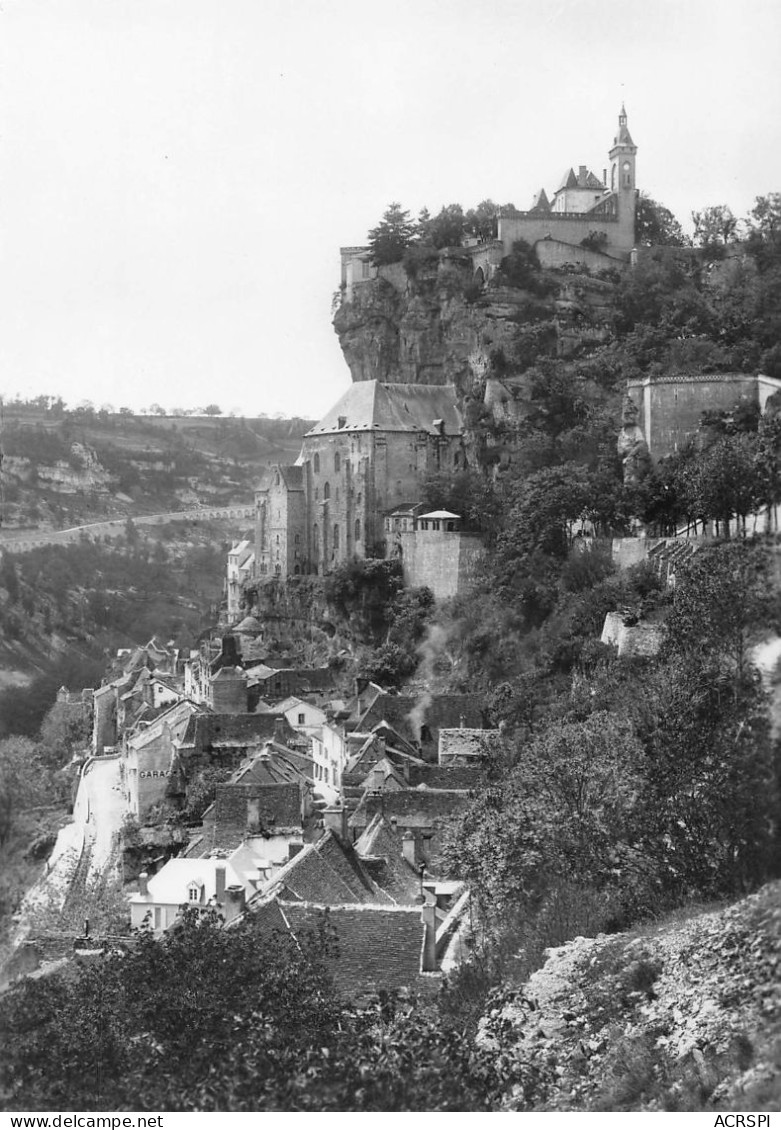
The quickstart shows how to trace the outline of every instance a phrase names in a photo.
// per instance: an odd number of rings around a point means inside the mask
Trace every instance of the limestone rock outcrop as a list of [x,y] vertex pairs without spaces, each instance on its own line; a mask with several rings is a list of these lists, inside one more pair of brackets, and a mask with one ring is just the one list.
[[517,1085],[507,1094],[504,1110],[776,1110],[781,1092],[781,977],[781,883],[775,882],[729,907],[681,919],[680,915],[629,934],[578,938],[547,953],[547,961],[506,1004],[484,1020],[480,1040],[524,1062],[529,1088]]
[[444,256],[436,268],[411,279],[399,265],[381,271],[380,276],[352,286],[336,311],[332,322],[354,381],[377,380],[396,383],[453,384],[465,395],[484,379],[491,367],[491,358],[503,357],[514,368],[523,369],[537,355],[571,357],[584,347],[597,345],[610,337],[613,315],[613,283],[583,274],[571,275],[556,271],[550,294],[540,297],[495,279],[486,287],[473,281],[469,258]]

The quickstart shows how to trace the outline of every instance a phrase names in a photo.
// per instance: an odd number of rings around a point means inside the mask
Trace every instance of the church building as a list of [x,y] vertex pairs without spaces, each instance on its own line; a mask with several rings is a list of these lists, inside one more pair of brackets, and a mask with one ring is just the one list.
[[256,572],[258,576],[288,576],[326,573],[348,558],[384,555],[384,515],[403,504],[418,501],[425,478],[436,471],[453,471],[463,466],[462,423],[454,385],[384,384],[378,381],[355,382],[340,400],[304,438],[301,454],[294,466],[271,465],[256,490]]
[[550,201],[544,189],[538,192],[529,211],[501,211],[498,220],[498,236],[504,256],[509,253],[515,240],[524,240],[535,248],[543,265],[556,266],[565,261],[578,261],[582,256],[601,255],[627,263],[635,246],[636,162],[637,148],[629,132],[626,109],[622,106],[618,119],[618,128],[608,153],[608,165],[599,177],[584,165],[567,170]]

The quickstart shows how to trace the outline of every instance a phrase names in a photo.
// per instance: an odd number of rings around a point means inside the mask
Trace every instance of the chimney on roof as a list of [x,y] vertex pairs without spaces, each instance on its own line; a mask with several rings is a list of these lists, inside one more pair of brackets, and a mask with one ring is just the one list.
[[408,829],[403,835],[402,840],[402,852],[405,860],[416,872],[422,860],[420,857],[419,842],[415,833]]
[[347,420],[346,416],[338,416],[338,429],[344,429],[346,426]]
[[218,903],[224,903],[226,891],[226,869],[224,863],[219,863],[215,868],[215,898]]
[[411,765],[409,759],[405,757],[402,762],[402,766],[401,766],[404,779],[407,784],[411,783],[410,782],[411,776]]
[[585,183],[586,177],[586,166],[583,165],[579,166],[578,180],[581,185]]
[[348,813],[343,804],[328,806],[323,811],[324,829],[331,831],[334,836],[344,844],[349,846],[351,842],[349,834],[348,817]]
[[228,887],[226,891],[227,914],[228,920],[236,917],[244,910],[246,899],[246,895],[245,888],[240,884],[233,884]]
[[240,665],[240,657],[237,648],[237,641],[233,635],[227,634],[222,639],[221,654],[223,667],[230,667]]
[[603,168],[603,177],[602,179],[603,187],[606,187],[607,183],[607,170]]
[[285,720],[284,716],[275,717],[272,737],[272,741],[284,745],[286,737],[285,730]]
[[376,748],[379,758],[384,758],[386,754],[386,740],[385,736],[376,735],[375,742]]
[[422,908],[421,915],[424,931],[423,950],[421,962],[421,972],[434,972],[437,968],[437,946],[436,942],[437,922],[437,911],[435,885],[430,882],[424,882],[423,887],[425,902]]
[[147,897],[149,893],[148,886],[148,878],[149,880],[148,872],[145,871],[139,874],[139,892],[143,897]]

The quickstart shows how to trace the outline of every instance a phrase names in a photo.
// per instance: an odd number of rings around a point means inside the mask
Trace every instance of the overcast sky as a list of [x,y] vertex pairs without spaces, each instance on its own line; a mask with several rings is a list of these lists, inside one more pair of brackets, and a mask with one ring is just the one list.
[[60,394],[71,404],[183,407],[219,403],[225,411],[320,415],[348,388],[349,374],[330,324],[331,297],[339,282],[339,245],[360,244],[392,200],[416,213],[456,201],[469,208],[486,197],[527,208],[536,189],[553,190],[566,167],[587,164],[601,175],[623,98],[638,156],[637,185],[688,222],[692,209],[724,202],[743,216],[759,194],[781,190],[779,0],[232,0],[2,0],[0,27],[0,394]]

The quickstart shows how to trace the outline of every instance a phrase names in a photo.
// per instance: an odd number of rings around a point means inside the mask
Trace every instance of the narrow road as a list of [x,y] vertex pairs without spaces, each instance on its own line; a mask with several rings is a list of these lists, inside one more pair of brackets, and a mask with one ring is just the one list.
[[78,541],[82,536],[93,537],[122,533],[130,516],[135,525],[158,525],[174,521],[185,521],[198,522],[220,519],[234,520],[239,523],[245,523],[254,519],[254,505],[243,503],[217,507],[205,507],[147,515],[130,515],[120,518],[100,521],[60,530],[26,531],[6,530],[0,534],[0,548],[17,552],[52,544],[68,544]]
[[73,813],[73,822],[61,830],[54,849],[39,880],[25,895],[11,942],[12,950],[35,933],[40,925],[79,901],[101,877],[119,866],[119,836],[127,810],[121,787],[119,757],[89,761],[80,780]]
[[[119,758],[101,759],[92,761],[80,782],[79,795],[82,810],[85,806],[89,814],[84,826],[85,840],[89,847],[90,859],[87,884],[94,880],[117,862],[117,849],[119,836],[127,810],[121,787]],[[81,802],[82,791],[85,797]]]

